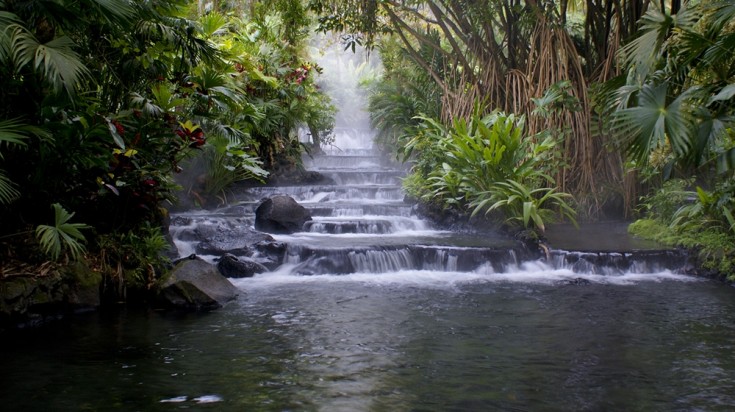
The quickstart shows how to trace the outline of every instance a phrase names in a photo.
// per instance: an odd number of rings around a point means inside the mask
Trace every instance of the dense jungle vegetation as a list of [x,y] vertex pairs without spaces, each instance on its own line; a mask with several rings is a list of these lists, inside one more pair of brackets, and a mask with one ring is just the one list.
[[462,213],[486,214],[514,226],[530,228],[542,236],[547,222],[559,217],[573,219],[644,218],[630,228],[636,234],[698,251],[705,267],[735,279],[735,181],[735,133],[732,128],[735,111],[735,3],[721,0],[590,0],[585,2],[522,0],[453,1],[324,1],[316,2],[322,29],[351,32],[344,41],[365,44],[378,50],[386,68],[381,79],[371,85],[370,112],[381,141],[398,150],[400,156],[415,166],[405,185],[409,193],[440,208]]
[[369,109],[381,145],[414,166],[404,185],[412,196],[450,213],[481,215],[543,235],[546,225],[557,218],[588,219],[645,217],[632,227],[639,233],[698,250],[708,268],[735,277],[735,184],[732,177],[735,164],[735,4],[726,0],[586,0],[509,0],[457,1],[333,0],[215,1],[151,0],[0,0],[0,276],[47,271],[79,259],[105,275],[114,295],[126,288],[151,289],[165,270],[163,227],[168,204],[176,203],[176,176],[190,175],[184,193],[204,207],[226,201],[226,187],[240,180],[265,180],[269,174],[299,166],[299,128],[308,129],[315,141],[329,141],[336,109],[316,83],[320,69],[308,54],[310,36],[316,31],[338,34],[345,50],[366,47],[383,61],[383,74],[365,81],[370,94]]
[[272,1],[205,5],[187,1],[64,0],[32,1],[0,1],[0,156],[0,272],[4,275],[52,271],[70,261],[83,260],[104,275],[112,296],[123,296],[126,288],[145,289],[154,286],[166,267],[161,252],[169,246],[161,229],[179,186],[173,177],[187,174],[191,183],[183,192],[201,205],[212,206],[224,199],[228,184],[245,179],[261,180],[297,161],[301,148],[296,135],[299,126],[328,139],[334,120],[335,108],[314,83],[321,68],[309,60],[305,46],[309,38],[307,9],[297,1]]

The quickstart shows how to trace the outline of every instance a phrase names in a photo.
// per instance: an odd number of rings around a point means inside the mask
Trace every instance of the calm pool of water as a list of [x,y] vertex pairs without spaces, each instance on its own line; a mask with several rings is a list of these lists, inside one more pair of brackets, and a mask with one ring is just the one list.
[[0,406],[3,410],[44,411],[116,410],[125,411],[211,410],[336,411],[639,410],[735,410],[735,289],[716,282],[680,279],[640,279],[620,284],[596,283],[578,285],[510,279],[499,281],[479,278],[455,280],[453,274],[411,272],[372,282],[367,278],[316,277],[310,280],[269,277],[240,280],[244,295],[219,311],[206,314],[177,315],[169,313],[131,311],[83,315],[41,328],[0,335]]

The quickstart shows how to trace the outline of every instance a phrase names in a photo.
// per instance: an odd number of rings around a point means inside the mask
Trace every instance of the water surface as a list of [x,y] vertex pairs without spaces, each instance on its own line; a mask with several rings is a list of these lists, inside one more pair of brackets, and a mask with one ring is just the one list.
[[218,312],[194,315],[131,311],[85,315],[39,329],[3,336],[0,354],[1,373],[0,402],[4,410],[92,410],[300,410],[329,411],[540,410],[734,410],[735,399],[735,290],[716,282],[668,275],[610,283],[568,284],[566,274],[551,272],[545,281],[536,281],[519,271],[519,276],[462,278],[452,273],[420,271],[378,275],[373,281],[366,275],[299,277],[276,273],[236,282],[245,294]]

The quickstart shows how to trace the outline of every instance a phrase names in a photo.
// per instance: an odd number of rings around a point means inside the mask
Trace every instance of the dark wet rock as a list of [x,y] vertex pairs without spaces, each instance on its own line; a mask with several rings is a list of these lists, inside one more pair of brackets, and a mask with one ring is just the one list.
[[214,225],[200,225],[186,236],[180,236],[180,239],[192,241],[199,240],[196,250],[197,254],[221,256],[226,253],[230,253],[239,256],[245,256],[251,253],[251,247],[255,244],[262,242],[275,241],[270,235],[249,228],[244,226],[231,223],[220,222]]
[[166,282],[162,286],[159,297],[162,303],[167,306],[183,309],[196,310],[209,310],[218,308],[237,297],[239,290],[220,273],[215,266],[199,259],[183,259],[175,266]]
[[567,280],[566,279],[565,284],[570,285],[588,285],[592,283],[587,279],[581,278],[575,278],[573,279]]
[[264,200],[256,210],[255,228],[262,231],[270,233],[288,234],[301,231],[305,222],[311,220],[311,216],[308,210],[299,204],[291,197],[282,195],[276,195]]
[[170,224],[174,226],[187,226],[192,224],[193,220],[191,217],[181,216],[175,216],[171,219]]
[[238,278],[251,277],[258,273],[268,272],[268,268],[252,259],[247,257],[238,257],[231,254],[224,254],[219,260],[217,264],[217,268],[223,276],[230,278]]
[[311,171],[299,170],[294,168],[292,169],[278,171],[270,175],[268,181],[268,185],[274,186],[309,185],[332,185],[336,184],[333,179],[317,171]]
[[265,266],[270,270],[273,270],[279,266],[280,266],[283,261],[287,247],[286,243],[274,241],[261,241],[251,246],[251,253],[247,256],[255,261]]

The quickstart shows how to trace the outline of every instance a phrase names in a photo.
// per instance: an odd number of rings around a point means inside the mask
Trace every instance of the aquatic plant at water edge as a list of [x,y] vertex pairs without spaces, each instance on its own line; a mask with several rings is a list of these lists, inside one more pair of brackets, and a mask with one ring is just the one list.
[[221,137],[214,137],[209,140],[209,144],[202,155],[202,160],[205,166],[204,186],[203,190],[206,195],[220,197],[221,203],[226,203],[225,191],[235,183],[244,180],[254,180],[262,182],[268,176],[268,172],[262,168],[262,162],[255,156],[239,145]]

